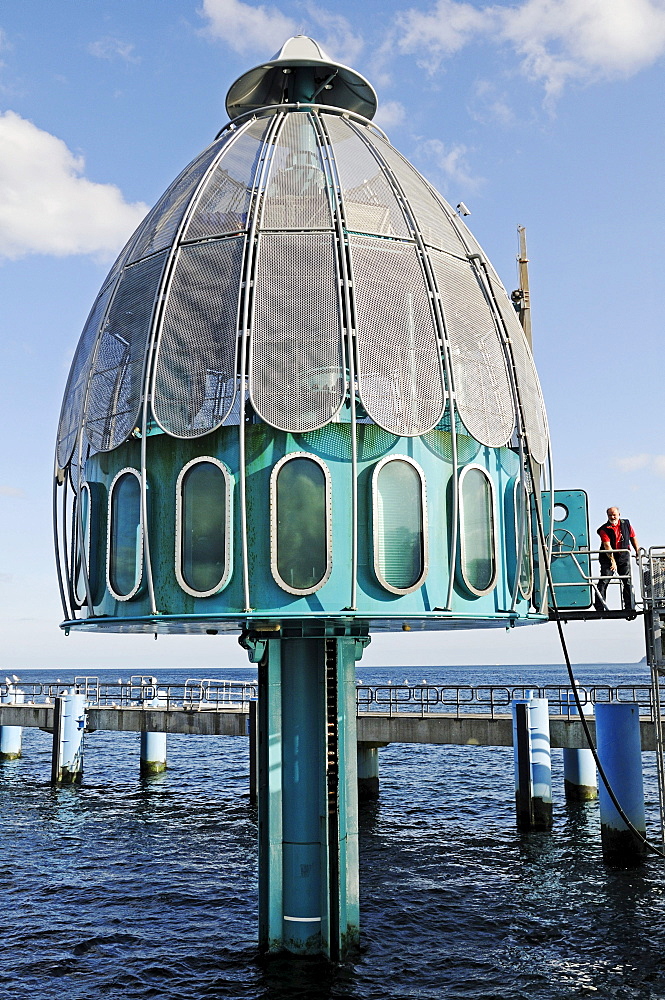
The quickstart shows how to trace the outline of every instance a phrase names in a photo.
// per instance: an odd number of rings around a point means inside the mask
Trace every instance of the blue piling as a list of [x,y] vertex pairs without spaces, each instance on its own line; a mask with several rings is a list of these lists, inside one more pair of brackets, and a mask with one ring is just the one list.
[[518,830],[550,830],[552,825],[552,790],[548,700],[533,698],[532,692],[528,692],[526,698],[514,700],[512,704],[515,781],[516,816]]
[[[165,732],[142,731],[140,735],[140,773],[142,777],[149,777],[163,772],[167,766],[167,736]],[[166,706],[166,698],[158,692],[156,696],[144,700],[142,705],[146,708],[153,708],[160,709]]]
[[[564,787],[566,799],[571,802],[595,800],[598,796],[596,767],[593,752],[589,749],[574,749],[564,748],[563,752],[564,774]],[[585,716],[593,716],[593,705],[586,700],[586,692],[581,688],[579,692],[582,705],[582,710]],[[568,694],[568,712],[570,716],[579,715],[574,694],[571,690]]]
[[[0,761],[15,760],[21,756],[22,733],[22,726],[0,726]],[[14,684],[8,684],[7,690],[2,696],[1,700],[3,704],[22,704],[26,698],[24,692]]]
[[57,784],[71,784],[80,782],[82,777],[83,755],[83,739],[85,728],[85,695],[66,692],[55,699],[51,781]]
[[[595,706],[597,748],[599,759],[608,781],[624,813],[642,836],[646,835],[639,710],[636,703],[603,703]],[[602,847],[605,858],[613,863],[630,865],[639,862],[645,855],[645,847],[624,822],[611,799],[602,779],[599,790]]]
[[357,750],[358,788],[358,794],[360,798],[367,799],[379,798],[379,768],[378,745],[366,743],[359,743]]

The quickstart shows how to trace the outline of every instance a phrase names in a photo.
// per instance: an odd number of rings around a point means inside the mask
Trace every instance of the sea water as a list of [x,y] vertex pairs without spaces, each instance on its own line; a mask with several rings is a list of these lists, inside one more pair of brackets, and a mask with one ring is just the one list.
[[[139,734],[97,732],[86,736],[83,784],[54,790],[50,785],[50,735],[25,729],[22,759],[0,765],[0,1000],[116,1000],[230,998],[285,1000],[389,1000],[460,998],[467,1000],[561,1000],[580,997],[665,999],[665,861],[655,857],[633,870],[610,867],[602,860],[597,802],[567,807],[563,797],[562,751],[553,751],[554,825],[551,833],[519,833],[515,827],[512,749],[503,748],[392,745],[380,750],[380,800],[360,809],[361,948],[358,954],[342,964],[282,957],[267,959],[258,954],[256,816],[249,802],[247,740],[235,737],[169,736],[167,772],[145,781],[138,777]],[[358,669],[364,683],[514,684],[537,687],[568,683],[563,667],[532,666]],[[645,665],[579,666],[574,672],[582,684],[647,684]],[[658,837],[654,754],[643,754],[649,834]],[[256,668],[218,671],[221,679],[251,680]],[[186,674],[176,670],[159,677],[161,683],[183,683]],[[99,677],[116,681],[118,673],[105,672]]]

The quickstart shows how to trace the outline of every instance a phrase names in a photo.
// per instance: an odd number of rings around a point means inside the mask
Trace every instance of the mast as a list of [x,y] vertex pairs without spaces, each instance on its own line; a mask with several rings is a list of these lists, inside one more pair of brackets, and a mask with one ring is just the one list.
[[516,309],[521,324],[530,349],[532,349],[532,339],[529,284],[528,271],[528,262],[526,240],[526,228],[518,225],[519,242],[518,269],[519,288],[512,293],[511,297]]

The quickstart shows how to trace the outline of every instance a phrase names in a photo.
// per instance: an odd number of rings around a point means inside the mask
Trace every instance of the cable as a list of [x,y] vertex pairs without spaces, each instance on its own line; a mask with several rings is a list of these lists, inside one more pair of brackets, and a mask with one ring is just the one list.
[[[634,825],[628,817],[619,802],[615,793],[610,784],[600,760],[585,717],[574,676],[563,629],[562,621],[558,610],[549,560],[547,556],[540,505],[536,502],[535,507],[539,538],[543,553],[548,588],[551,598],[551,606],[557,626],[561,646],[575,701],[579,716],[588,746],[592,753],[599,775],[618,814],[639,843],[649,851],[664,859],[665,852],[647,839]],[[553,500],[553,489],[550,494]]]

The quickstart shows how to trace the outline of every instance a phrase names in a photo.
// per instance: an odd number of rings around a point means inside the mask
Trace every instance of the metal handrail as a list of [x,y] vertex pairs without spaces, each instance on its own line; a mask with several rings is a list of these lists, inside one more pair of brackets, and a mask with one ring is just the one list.
[[[219,679],[188,679],[183,683],[160,684],[155,677],[144,675],[132,675],[129,679],[112,682],[102,681],[96,676],[83,675],[75,677],[73,681],[17,681],[10,686],[24,694],[24,704],[52,704],[55,698],[71,693],[84,695],[88,707],[107,707],[114,708],[139,707],[171,709],[219,711],[248,711],[249,702],[258,697],[258,686],[256,682],[250,682]],[[0,686],[0,695],[8,694],[10,687],[6,682]]]
[[[357,709],[359,713],[387,715],[391,717],[401,714],[416,714],[422,717],[437,713],[461,717],[466,714],[482,714],[493,718],[509,715],[512,702],[529,696],[548,699],[550,715],[573,717],[576,711],[571,687],[563,685],[547,685],[543,687],[495,685],[434,685],[358,684],[356,690]],[[640,715],[652,717],[653,697],[651,687],[648,682],[642,685],[596,685],[578,689],[582,705],[615,702],[638,703]]]

